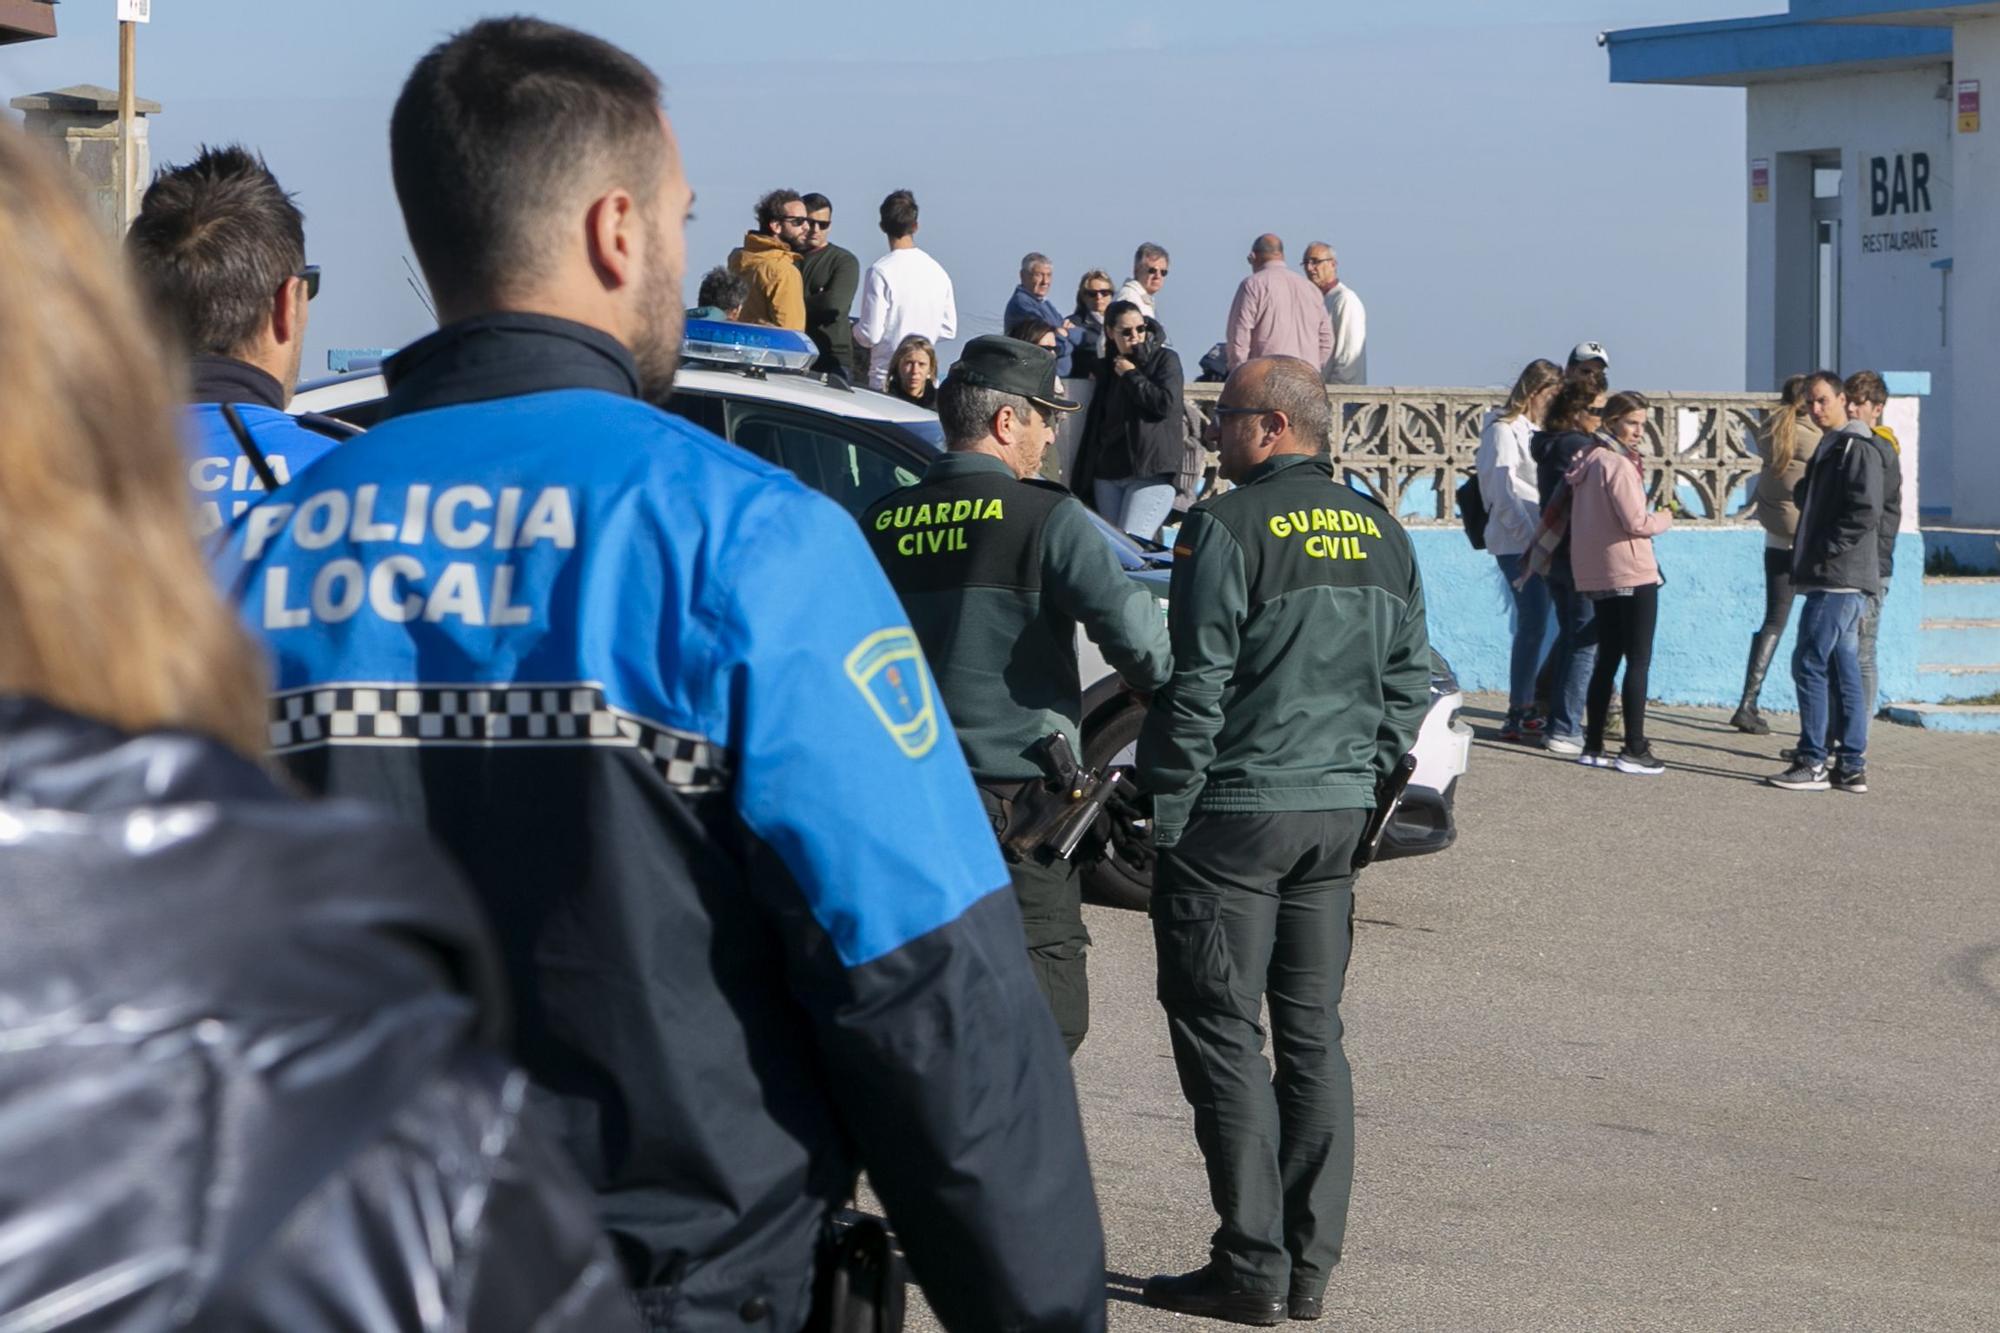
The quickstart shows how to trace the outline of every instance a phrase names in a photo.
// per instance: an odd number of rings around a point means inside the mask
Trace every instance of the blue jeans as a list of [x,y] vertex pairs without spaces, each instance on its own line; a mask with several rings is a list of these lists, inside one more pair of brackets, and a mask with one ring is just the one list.
[[1147,540],[1156,540],[1160,528],[1171,515],[1177,492],[1174,483],[1153,478],[1127,478],[1115,480],[1094,480],[1093,489],[1097,512],[1129,534]]
[[1552,609],[1550,587],[1541,576],[1531,576],[1518,590],[1513,585],[1526,566],[1528,556],[1520,554],[1496,554],[1495,558],[1507,585],[1514,612],[1514,620],[1509,679],[1509,712],[1518,715],[1532,706],[1535,694],[1535,684]]
[[[1864,703],[1859,660],[1859,624],[1867,598],[1860,593],[1838,593],[1814,590],[1805,593],[1792,665],[1802,721],[1798,761],[1817,765],[1828,758],[1830,713],[1837,712],[1842,765],[1850,771],[1861,771],[1865,762],[1868,715]],[[1838,694],[1838,710],[1832,709],[1828,679]]]
[[1548,736],[1582,742],[1588,685],[1596,662],[1597,636],[1593,604],[1565,578],[1547,583],[1554,600],[1558,634],[1552,653],[1552,714],[1547,731]]

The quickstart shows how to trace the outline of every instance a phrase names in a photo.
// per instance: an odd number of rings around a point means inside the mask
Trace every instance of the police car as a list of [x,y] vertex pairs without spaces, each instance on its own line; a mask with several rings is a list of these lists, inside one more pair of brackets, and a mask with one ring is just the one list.
[[[690,320],[669,409],[798,476],[858,518],[882,495],[917,480],[942,447],[942,431],[934,412],[808,369],[818,353],[805,336],[776,328]],[[1467,767],[1472,731],[1458,716],[1463,697],[1449,666],[1433,652],[1430,709],[1417,741],[1418,767],[1397,816],[1385,835],[1380,859],[1442,851],[1456,838],[1453,811],[1456,783]],[[1088,766],[1131,763],[1144,710],[1123,688],[1094,646],[1079,634],[1080,666],[1086,683],[1082,758]],[[302,385],[289,406],[293,414],[313,414],[364,429],[378,418],[387,390],[379,369],[369,368]],[[1086,879],[1090,897],[1115,906],[1144,907],[1151,893],[1151,854],[1140,836],[1122,836]],[[1091,518],[1129,576],[1147,588],[1165,614],[1171,565],[1170,551],[1134,540],[1092,512]]]

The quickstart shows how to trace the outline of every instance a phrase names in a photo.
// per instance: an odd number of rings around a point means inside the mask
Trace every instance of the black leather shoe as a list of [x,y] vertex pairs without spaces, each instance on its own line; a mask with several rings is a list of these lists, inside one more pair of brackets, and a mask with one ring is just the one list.
[[1311,1321],[1320,1319],[1323,1314],[1323,1301],[1321,1297],[1295,1294],[1288,1299],[1289,1318],[1296,1321]]
[[1143,1298],[1146,1305],[1179,1313],[1247,1325],[1270,1326],[1283,1322],[1287,1317],[1286,1300],[1274,1293],[1247,1291],[1236,1286],[1232,1275],[1213,1264],[1183,1275],[1160,1275],[1149,1278],[1143,1286]]

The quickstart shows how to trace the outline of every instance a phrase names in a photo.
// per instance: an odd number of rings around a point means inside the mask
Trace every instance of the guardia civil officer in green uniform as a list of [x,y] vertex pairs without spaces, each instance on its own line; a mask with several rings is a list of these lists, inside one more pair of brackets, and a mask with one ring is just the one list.
[[[1166,630],[1150,596],[1127,577],[1079,501],[1064,488],[1037,477],[1057,414],[1077,407],[1059,396],[1054,354],[1024,341],[989,334],[968,342],[937,396],[947,450],[920,482],[889,495],[864,516],[864,530],[909,615],[996,830],[1004,840],[1025,788],[1045,776],[1032,751],[1045,737],[1060,733],[1079,756],[1082,696],[1074,634],[1080,624],[1126,683],[1143,693],[1166,681],[1170,660]],[[1089,1011],[1085,956],[1087,943],[1075,863],[1044,855],[1020,858],[1007,854],[1033,969],[1072,1056],[1086,1037]]]
[[[1145,1284],[1149,1305],[1253,1325],[1319,1317],[1330,1268],[1340,1259],[1353,1176],[1353,1089],[1338,1010],[1352,941],[1353,857],[1379,782],[1410,748],[1428,706],[1429,656],[1421,582],[1408,537],[1385,509],[1336,480],[1326,450],[1332,421],[1318,369],[1288,357],[1248,361],[1229,377],[1216,406],[1221,471],[1236,487],[1193,508],[1177,539],[1169,603],[1174,675],[1155,695],[1138,744],[1138,781],[1153,800],[1158,857],[1153,904],[1159,988],[1183,1091],[1192,1106],[1218,1220],[1207,1267]],[[1268,998],[1276,1077],[1263,1058],[1259,1005]]]

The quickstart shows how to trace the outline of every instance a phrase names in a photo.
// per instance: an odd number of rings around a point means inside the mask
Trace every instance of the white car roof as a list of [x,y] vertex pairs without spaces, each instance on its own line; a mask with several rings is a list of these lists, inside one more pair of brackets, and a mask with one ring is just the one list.
[[[936,422],[934,412],[868,388],[848,388],[826,383],[816,376],[786,373],[755,374],[696,363],[682,364],[675,377],[675,389],[810,408],[849,419],[912,424]],[[386,384],[380,371],[363,371],[302,384],[288,406],[292,414],[329,413],[387,396]]]

